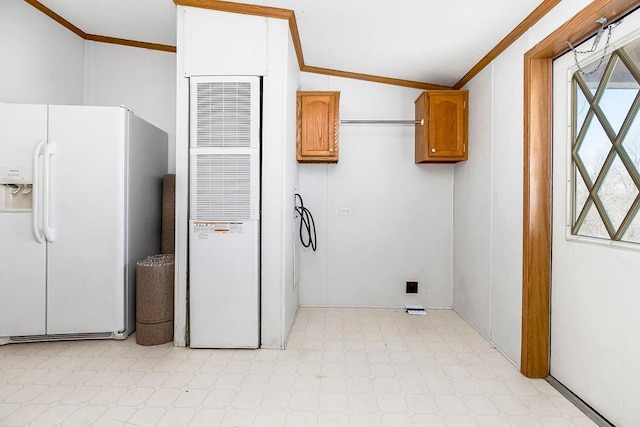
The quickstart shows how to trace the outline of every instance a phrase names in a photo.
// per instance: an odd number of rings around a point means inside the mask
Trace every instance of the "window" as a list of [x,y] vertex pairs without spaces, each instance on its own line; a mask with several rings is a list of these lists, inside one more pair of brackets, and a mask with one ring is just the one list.
[[586,74],[576,71],[572,78],[572,117],[571,178],[572,234],[616,241],[640,243],[640,125],[640,43],[634,43],[618,49],[602,59],[598,58],[590,65],[582,67]]

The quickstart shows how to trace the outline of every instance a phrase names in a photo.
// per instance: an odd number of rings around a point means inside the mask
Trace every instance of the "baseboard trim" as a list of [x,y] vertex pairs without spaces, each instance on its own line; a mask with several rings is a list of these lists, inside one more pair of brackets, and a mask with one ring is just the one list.
[[566,398],[580,410],[589,418],[600,427],[615,427],[615,425],[611,423],[598,412],[556,379],[550,375],[544,379],[565,398]]

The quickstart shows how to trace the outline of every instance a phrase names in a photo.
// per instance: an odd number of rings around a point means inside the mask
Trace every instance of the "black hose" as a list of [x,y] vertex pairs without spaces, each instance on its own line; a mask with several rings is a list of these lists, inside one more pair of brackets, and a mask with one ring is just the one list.
[[[313,251],[316,251],[317,238],[315,224],[313,217],[309,210],[304,207],[303,199],[297,192],[294,197],[296,197],[295,210],[300,216],[300,223],[299,234],[301,242],[304,247],[311,247]],[[297,204],[299,199],[299,205]],[[306,232],[306,237],[304,233],[304,232]]]

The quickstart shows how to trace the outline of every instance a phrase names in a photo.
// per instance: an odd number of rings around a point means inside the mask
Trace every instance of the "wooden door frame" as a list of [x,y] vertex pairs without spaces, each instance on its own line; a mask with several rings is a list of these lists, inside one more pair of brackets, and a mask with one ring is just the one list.
[[595,0],[580,12],[527,52],[524,57],[524,164],[523,205],[523,277],[521,371],[525,376],[533,378],[544,378],[549,375],[550,327],[551,245],[552,161],[552,60],[567,51],[567,41],[577,44],[593,35],[600,27],[596,20],[605,16],[610,22],[628,13],[640,5],[640,0]]

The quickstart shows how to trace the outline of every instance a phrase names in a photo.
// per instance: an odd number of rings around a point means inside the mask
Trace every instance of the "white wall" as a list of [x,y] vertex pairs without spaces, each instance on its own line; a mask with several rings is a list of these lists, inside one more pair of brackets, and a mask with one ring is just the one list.
[[286,136],[284,151],[285,159],[285,197],[283,221],[285,252],[283,267],[285,277],[284,290],[284,325],[282,342],[286,343],[294,322],[299,306],[299,281],[297,277],[299,253],[296,244],[297,232],[294,210],[294,194],[299,186],[299,169],[296,157],[296,92],[299,88],[301,75],[293,42],[287,29],[285,35],[288,47],[286,59],[287,70],[286,75],[286,91],[284,115],[283,119]]
[[[401,307],[408,303],[441,308],[452,306],[452,258],[453,165],[415,165],[414,160],[414,127],[402,125],[343,125],[339,129],[340,158],[338,164],[300,164],[300,189],[305,205],[313,214],[318,234],[317,253],[307,249],[302,250],[300,262],[300,302],[305,305]],[[419,96],[419,90],[342,78],[302,73],[301,90],[340,90],[340,118],[345,119],[395,119],[414,120],[414,100]],[[405,281],[419,281],[419,295],[405,294]],[[350,208],[351,216],[339,215],[339,208]]]
[[0,69],[0,100],[5,102],[55,104],[72,104],[81,105],[83,101],[83,73],[84,40],[73,33],[22,0],[1,0],[0,5],[0,56],[3,60]]
[[524,70],[522,52],[527,51],[529,38],[525,34],[492,63],[493,79],[492,109],[493,117],[492,163],[491,234],[491,287],[490,298],[491,340],[519,366],[520,360],[521,341],[522,275],[522,248],[523,152],[523,139],[524,89],[515,91],[513,87],[521,87]]
[[491,287],[491,255],[492,232],[491,227],[483,226],[491,223],[492,167],[492,104],[491,100],[492,88],[492,68],[486,68],[467,85],[469,92],[469,145],[468,161],[455,165],[454,223],[453,246],[454,250],[453,267],[454,309],[485,335],[489,335],[490,327],[490,293],[486,291]]
[[454,309],[469,321],[501,350],[518,367],[520,363],[522,289],[522,234],[523,138],[523,54],[591,2],[587,0],[564,0],[470,82],[465,89],[470,89],[469,158],[468,164],[458,164],[455,169],[454,272]]
[[182,347],[186,346],[188,342],[188,264],[188,186],[189,152],[189,81],[184,74],[184,50],[180,48],[184,41],[184,9],[178,6],[177,13],[177,41],[176,74],[176,184],[175,219],[176,223],[175,234],[175,285],[174,302],[174,345]]
[[87,41],[85,45],[84,74],[85,74],[84,95],[86,105],[125,106],[132,110],[136,115],[153,124],[169,134],[169,150],[168,165],[169,173],[175,172],[175,131],[176,55],[172,53],[110,44]]
[[169,171],[175,171],[174,147],[175,143],[175,54],[109,44],[86,41],[22,0],[1,0],[0,5],[0,33],[3,41],[0,45],[0,57],[5,59],[0,69],[0,100],[5,102],[55,104],[127,106],[139,116],[167,132],[169,136]]
[[268,18],[268,72],[263,81],[262,180],[262,210],[261,233],[262,252],[261,293],[261,320],[262,346],[266,348],[284,348],[298,307],[298,289],[294,287],[293,223],[294,209],[294,188],[298,186],[297,164],[295,158],[295,93],[297,89],[300,74],[289,34],[288,21]]

